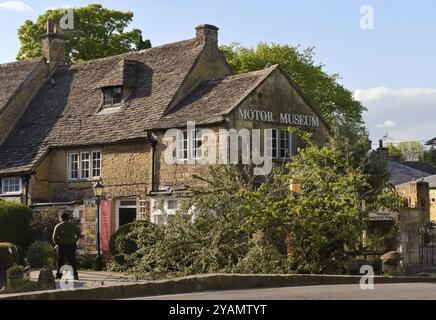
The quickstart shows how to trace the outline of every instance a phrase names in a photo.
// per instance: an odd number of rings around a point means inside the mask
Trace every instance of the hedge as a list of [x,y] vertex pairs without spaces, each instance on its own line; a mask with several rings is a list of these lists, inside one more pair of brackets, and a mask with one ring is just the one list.
[[32,212],[30,208],[21,204],[9,202],[0,202],[0,242],[11,242],[23,248],[27,248],[32,239],[32,232],[31,228]]

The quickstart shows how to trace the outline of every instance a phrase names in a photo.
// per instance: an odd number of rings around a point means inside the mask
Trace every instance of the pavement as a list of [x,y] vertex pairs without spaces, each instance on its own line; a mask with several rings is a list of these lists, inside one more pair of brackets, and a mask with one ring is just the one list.
[[[79,281],[73,281],[74,285],[74,288],[91,288],[107,286],[114,286],[129,283],[128,277],[126,275],[118,273],[103,272],[89,271],[79,271]],[[31,281],[37,281],[39,276],[39,270],[31,271],[30,278]],[[60,288],[60,281],[56,279],[56,285],[59,290]],[[53,271],[55,276],[56,271]]]
[[241,290],[225,291],[201,292],[185,294],[167,295],[129,299],[130,300],[175,300],[179,301],[200,300],[248,300],[252,301],[261,300],[436,300],[436,284],[422,283],[417,283],[413,284],[375,284],[374,290],[362,290],[359,285],[336,285],[322,286],[283,288],[265,289]]

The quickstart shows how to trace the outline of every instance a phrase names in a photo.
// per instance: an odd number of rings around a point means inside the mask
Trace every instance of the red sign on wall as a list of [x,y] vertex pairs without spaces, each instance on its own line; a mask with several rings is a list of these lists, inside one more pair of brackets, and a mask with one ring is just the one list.
[[108,251],[109,249],[109,243],[111,235],[111,200],[102,200],[101,203],[101,209],[100,207],[101,215],[101,247],[102,251]]

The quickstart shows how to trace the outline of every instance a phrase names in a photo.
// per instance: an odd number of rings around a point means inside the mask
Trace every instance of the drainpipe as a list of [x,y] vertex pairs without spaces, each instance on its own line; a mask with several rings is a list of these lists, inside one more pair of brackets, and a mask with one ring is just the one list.
[[28,206],[29,204],[29,190],[31,175],[29,175],[24,177],[25,183],[25,205]]
[[152,191],[155,191],[156,189],[156,158],[155,160],[156,154],[157,144],[158,144],[157,140],[155,140],[153,139],[151,143],[152,147]]

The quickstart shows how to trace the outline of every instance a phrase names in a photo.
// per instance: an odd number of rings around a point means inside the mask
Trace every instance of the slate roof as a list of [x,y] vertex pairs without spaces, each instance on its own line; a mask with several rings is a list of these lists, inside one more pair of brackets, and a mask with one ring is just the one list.
[[196,124],[209,124],[224,121],[225,116],[246,97],[279,66],[274,66],[263,70],[251,72],[239,75],[234,75],[218,80],[208,81],[201,84],[187,97],[172,110],[170,114],[166,114],[158,123],[158,128],[181,127],[186,126],[186,120],[195,120]]
[[[226,114],[240,102],[279,66],[276,66],[263,70],[202,83],[187,97],[169,111],[167,110],[179,89],[197,61],[204,47],[195,39],[187,40],[145,50],[91,61],[71,66],[59,66],[38,92],[0,149],[0,174],[13,174],[29,172],[51,148],[97,145],[147,138],[147,130],[165,129],[186,126],[186,121],[194,121],[199,125],[203,125],[222,122]],[[116,112],[99,112],[102,95],[101,87],[128,84],[133,90],[122,107]]]
[[399,163],[417,170],[427,173],[431,175],[436,175],[436,168],[431,165],[431,163],[423,161],[402,161],[404,162],[399,162]]
[[27,60],[4,64],[0,64],[0,113],[5,105],[7,104],[10,99],[32,72],[36,67],[36,66],[44,59],[40,58],[35,59]]
[[[175,95],[203,49],[202,45],[196,45],[196,38],[145,50],[91,61],[71,66],[58,67],[51,79],[45,83],[34,98],[17,124],[0,149],[0,173],[17,173],[30,170],[47,151],[49,147],[73,146],[111,143],[147,137],[146,131],[154,128]],[[137,87],[118,113],[98,114],[101,101],[101,89],[95,87],[99,84],[118,80],[114,79],[113,69],[121,70],[120,63],[125,60],[137,60]]]
[[395,186],[399,185],[416,180],[417,180],[431,176],[428,173],[421,171],[415,169],[397,162],[393,161],[388,161],[388,167],[391,173],[391,181]]
[[433,138],[433,139],[427,142],[426,145],[432,145],[436,146],[436,138]]

